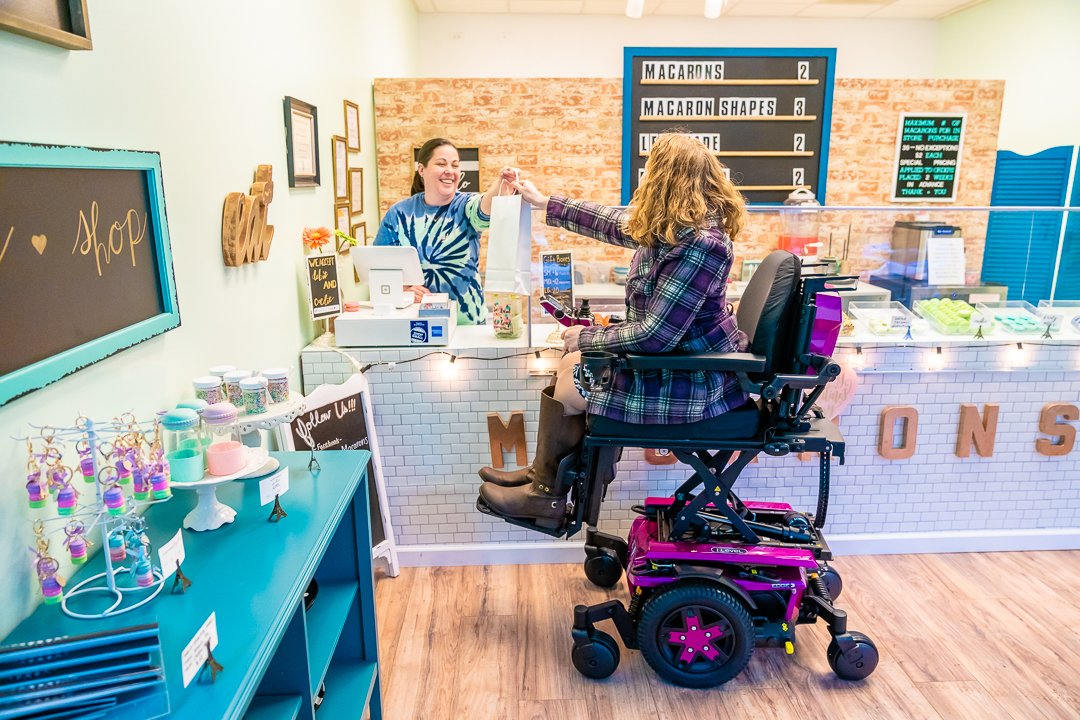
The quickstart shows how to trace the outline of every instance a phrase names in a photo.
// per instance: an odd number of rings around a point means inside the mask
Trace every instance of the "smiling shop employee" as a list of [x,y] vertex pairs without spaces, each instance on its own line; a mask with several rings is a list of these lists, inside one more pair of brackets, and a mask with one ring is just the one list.
[[[425,142],[419,153],[410,197],[392,205],[382,220],[374,245],[395,245],[416,247],[427,287],[412,286],[417,302],[425,292],[446,293],[458,303],[458,324],[476,324],[485,318],[486,312],[478,271],[478,262],[481,232],[489,226],[492,199],[499,189],[500,179],[496,180],[484,194],[457,192],[461,175],[457,149],[448,139],[436,138]],[[508,167],[502,169],[500,176],[510,181],[516,178],[518,170]]]

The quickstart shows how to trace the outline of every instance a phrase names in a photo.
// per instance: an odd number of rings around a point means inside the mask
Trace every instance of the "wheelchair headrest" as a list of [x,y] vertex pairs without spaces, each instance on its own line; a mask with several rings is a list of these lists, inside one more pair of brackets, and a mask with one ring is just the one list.
[[763,260],[751,279],[741,298],[737,312],[738,327],[748,335],[749,344],[748,352],[766,357],[765,371],[747,374],[750,378],[756,380],[773,376],[778,372],[782,372],[789,363],[790,348],[794,340],[795,316],[801,277],[801,262],[797,256],[787,251],[775,250]]

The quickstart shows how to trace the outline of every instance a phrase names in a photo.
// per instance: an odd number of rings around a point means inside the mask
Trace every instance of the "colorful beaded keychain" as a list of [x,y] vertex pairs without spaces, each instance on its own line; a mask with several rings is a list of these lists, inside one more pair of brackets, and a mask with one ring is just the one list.
[[34,567],[38,576],[45,603],[54,605],[63,599],[63,589],[62,580],[58,575],[59,563],[48,554],[50,542],[44,535],[44,523],[39,520],[34,520],[34,531],[36,535],[36,548],[30,548],[36,555],[34,562]]
[[[126,508],[126,499],[122,490],[117,482],[119,474],[115,466],[110,465],[101,469],[98,474],[98,481],[105,489],[103,493],[103,497],[109,514],[113,516],[118,516],[122,514]],[[105,476],[111,476],[111,478]]]
[[85,525],[80,521],[76,519],[72,519],[64,529],[66,538],[64,543],[68,550],[72,563],[77,565],[85,563],[87,558],[87,546],[94,544],[84,537]]

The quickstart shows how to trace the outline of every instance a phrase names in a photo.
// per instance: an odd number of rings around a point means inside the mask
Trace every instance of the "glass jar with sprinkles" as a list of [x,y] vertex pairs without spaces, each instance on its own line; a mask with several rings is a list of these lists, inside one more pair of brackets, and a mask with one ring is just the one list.
[[270,401],[274,403],[283,403],[288,401],[289,397],[289,368],[281,367],[262,370],[261,375],[267,380]]
[[266,378],[247,378],[239,382],[242,389],[245,410],[247,414],[259,414],[267,412],[268,399],[267,382]]
[[228,402],[238,408],[244,407],[243,392],[240,386],[240,382],[252,375],[251,371],[243,370],[234,370],[224,374],[224,382]]
[[212,376],[197,377],[192,381],[195,392],[196,398],[203,400],[209,405],[215,404],[225,400],[222,377]]

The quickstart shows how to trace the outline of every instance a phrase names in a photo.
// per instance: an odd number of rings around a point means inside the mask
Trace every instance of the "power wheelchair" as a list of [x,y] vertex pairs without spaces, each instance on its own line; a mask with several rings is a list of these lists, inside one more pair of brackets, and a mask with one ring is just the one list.
[[[783,646],[792,653],[796,625],[826,620],[832,637],[827,653],[830,666],[841,679],[858,680],[867,677],[878,664],[878,651],[869,636],[847,629],[847,615],[834,604],[842,589],[841,577],[827,562],[833,558],[821,531],[828,507],[831,456],[843,463],[845,443],[837,427],[813,405],[841,369],[827,354],[810,352],[818,293],[852,278],[803,274],[798,256],[776,250],[762,262],[741,299],[736,320],[751,342],[745,353],[677,355],[582,353],[594,387],[603,387],[620,370],[676,369],[735,372],[752,398],[745,406],[704,421],[680,425],[636,425],[590,415],[582,445],[560,462],[558,483],[570,489],[570,500],[558,528],[541,527],[527,519],[503,518],[507,522],[558,537],[573,536],[585,525],[586,576],[602,587],[615,586],[625,569],[631,600],[628,608],[618,599],[589,607],[578,604],[574,612],[572,662],[584,676],[600,679],[613,674],[621,658],[618,643],[595,625],[610,618],[627,649],[639,649],[657,674],[678,685],[709,688],[734,678],[747,666],[756,645]],[[652,497],[633,509],[638,513],[627,540],[597,531],[600,507],[623,447],[666,449],[695,471],[669,498]],[[742,502],[732,489],[741,471],[761,452],[777,457],[802,452],[820,453],[817,512],[804,514],[780,502]],[[481,497],[477,509],[501,518]]]

